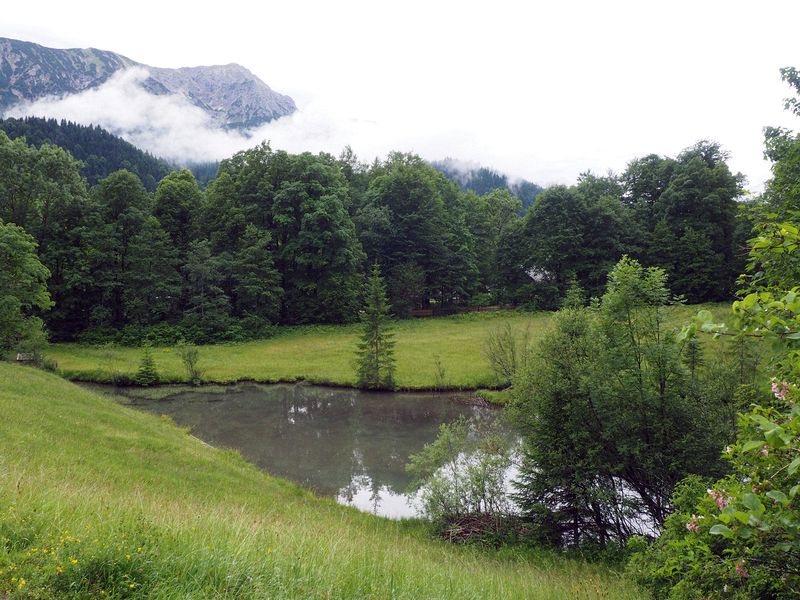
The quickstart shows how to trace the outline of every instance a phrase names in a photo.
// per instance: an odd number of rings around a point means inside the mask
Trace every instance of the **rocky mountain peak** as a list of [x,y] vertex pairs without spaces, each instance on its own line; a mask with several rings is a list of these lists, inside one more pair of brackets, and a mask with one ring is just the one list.
[[234,63],[223,65],[188,67],[173,69],[154,67],[137,62],[114,52],[94,49],[55,49],[24,41],[0,38],[0,113],[21,102],[38,100],[47,97],[63,97],[101,86],[116,72],[133,67],[145,68],[150,75],[141,83],[147,92],[157,95],[180,95],[207,113],[218,126],[225,128],[250,128],[296,112],[296,106],[291,97],[276,92],[243,66]]

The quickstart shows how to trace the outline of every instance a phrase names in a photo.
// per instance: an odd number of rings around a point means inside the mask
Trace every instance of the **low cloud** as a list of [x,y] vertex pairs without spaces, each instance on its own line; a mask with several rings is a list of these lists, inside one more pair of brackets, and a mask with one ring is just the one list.
[[[222,130],[202,110],[180,95],[151,95],[140,84],[149,76],[143,67],[118,72],[100,87],[62,98],[47,98],[14,106],[5,116],[42,116],[98,125],[124,138],[143,149],[177,164],[220,160],[266,140],[275,148],[295,152],[329,152],[336,155],[348,144],[365,163],[394,151],[414,152],[428,160],[456,159],[458,167],[466,171],[480,164],[507,175],[511,183],[520,177],[543,185],[574,182],[579,173],[590,169],[603,174],[607,169],[622,170],[630,159],[653,152],[673,155],[696,140],[673,130],[671,137],[685,139],[651,146],[651,140],[667,135],[640,126],[642,122],[655,126],[659,122],[643,117],[628,123],[604,121],[577,112],[568,128],[546,110],[528,111],[524,120],[514,116],[521,112],[515,106],[465,116],[453,107],[430,102],[428,97],[389,102],[386,98],[337,97],[335,92],[304,98],[296,113],[248,131]],[[759,140],[745,144],[733,143],[713,134],[702,136],[718,140],[740,160],[732,161],[732,168],[746,170],[739,157],[746,155],[744,148],[757,155],[750,163],[751,182],[757,184],[768,176],[768,166],[760,160]],[[627,140],[626,144],[614,144],[617,139]]]
[[370,157],[386,153],[395,147],[374,143],[379,138],[390,142],[397,137],[373,121],[345,118],[332,114],[313,101],[291,115],[249,130],[225,130],[218,127],[205,112],[181,95],[154,95],[144,89],[141,83],[149,77],[146,69],[137,67],[118,72],[99,87],[65,97],[51,97],[15,105],[6,115],[12,117],[35,116],[65,119],[83,124],[98,125],[158,156],[179,164],[218,160],[255,145],[263,140],[270,141],[273,147],[293,152],[312,151],[340,152],[348,143]]
[[145,68],[133,68],[118,72],[101,86],[80,93],[59,98],[45,98],[34,102],[15,105],[6,115],[15,117],[32,116],[62,118],[84,124],[98,125],[126,139],[137,146],[163,158],[180,163],[213,160],[224,157],[247,145],[247,138],[236,132],[226,132],[215,127],[206,113],[179,95],[152,95],[140,86],[149,75]]
[[[470,153],[477,145],[473,136],[465,131],[444,126],[433,117],[427,123],[403,114],[394,114],[384,118],[364,119],[352,116],[347,106],[337,109],[328,103],[314,98],[308,99],[299,110],[291,115],[246,131],[220,129],[203,110],[193,105],[182,95],[152,95],[140,85],[149,76],[146,68],[133,68],[116,73],[100,87],[64,97],[51,97],[16,105],[5,114],[12,117],[34,116],[65,119],[83,124],[98,125],[124,138],[144,150],[178,164],[219,160],[264,141],[269,141],[273,148],[296,152],[308,151],[338,153],[349,144],[365,163],[395,150],[415,152],[432,161],[448,156],[484,160],[488,157]],[[464,162],[464,166],[477,167],[478,162]]]

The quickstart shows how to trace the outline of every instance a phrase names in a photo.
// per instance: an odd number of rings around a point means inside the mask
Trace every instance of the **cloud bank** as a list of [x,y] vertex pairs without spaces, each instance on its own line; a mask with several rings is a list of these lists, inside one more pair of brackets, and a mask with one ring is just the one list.
[[[715,139],[733,153],[732,168],[746,170],[753,189],[769,176],[768,166],[761,158],[760,128],[754,128],[746,135],[732,135],[729,118],[715,128],[686,119],[681,128],[652,117],[652,107],[640,102],[627,120],[599,119],[597,111],[571,111],[569,119],[550,117],[557,115],[556,105],[563,100],[561,95],[544,96],[536,109],[525,107],[524,99],[511,97],[479,114],[465,114],[463,109],[426,94],[407,94],[403,103],[388,97],[337,97],[335,92],[306,98],[296,113],[248,131],[222,130],[204,112],[180,95],[151,95],[140,84],[149,76],[143,67],[118,72],[103,85],[78,94],[16,105],[5,116],[42,116],[98,125],[124,138],[139,147],[179,165],[223,159],[266,140],[275,148],[295,152],[329,152],[336,155],[348,144],[364,163],[395,150],[417,153],[429,161],[448,157],[489,167],[507,175],[511,181],[521,177],[542,185],[574,182],[578,174],[589,169],[603,174],[609,169],[620,172],[632,158],[650,153],[673,155],[702,137]],[[704,133],[688,138],[687,129]]]
[[78,123],[99,125],[141,148],[177,164],[184,164],[219,160],[264,141],[269,141],[273,148],[294,152],[321,151],[337,154],[348,144],[365,163],[394,150],[416,152],[430,160],[451,157],[469,159],[472,167],[488,158],[475,151],[476,141],[471,134],[431,118],[427,122],[401,114],[371,119],[358,118],[352,115],[353,109],[345,106],[337,110],[327,103],[314,98],[308,99],[296,113],[247,131],[221,130],[205,112],[180,95],[152,95],[140,85],[149,75],[145,68],[136,67],[116,73],[100,87],[64,97],[51,97],[16,105],[5,114],[11,117],[35,116],[70,120]]
[[309,151],[326,151],[338,153],[348,144],[361,148],[368,154],[383,154],[391,149],[402,148],[376,142],[377,139],[396,140],[399,131],[390,131],[373,121],[340,117],[324,110],[314,101],[291,115],[250,130],[225,130],[218,127],[205,112],[181,95],[153,95],[141,86],[148,76],[146,68],[135,67],[116,73],[99,87],[65,97],[50,97],[31,102],[20,103],[8,111],[6,116],[15,117],[33,116],[64,119],[84,124],[98,125],[126,139],[137,146],[158,156],[179,164],[219,160],[267,139],[274,147],[294,152]]

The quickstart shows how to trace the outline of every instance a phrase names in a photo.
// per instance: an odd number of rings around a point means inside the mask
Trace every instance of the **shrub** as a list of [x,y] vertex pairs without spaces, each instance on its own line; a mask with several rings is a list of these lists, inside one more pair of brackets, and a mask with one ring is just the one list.
[[524,366],[527,362],[529,355],[530,336],[529,329],[525,328],[521,335],[516,332],[508,322],[502,326],[491,330],[486,339],[484,347],[484,353],[498,381],[503,384],[507,384],[512,381],[518,369]]
[[444,390],[446,387],[446,369],[443,364],[441,358],[440,354],[434,354],[433,360],[435,371],[434,375],[435,379],[435,389],[438,391]]
[[415,477],[410,488],[419,492],[422,512],[444,536],[452,539],[464,536],[465,530],[470,538],[494,535],[503,530],[512,514],[512,505],[507,493],[507,473],[511,463],[511,448],[495,426],[484,432],[473,431],[464,417],[454,422],[442,424],[436,440],[411,457],[406,469]]
[[[717,424],[723,420],[725,398],[698,394],[681,360],[679,340],[665,325],[663,312],[667,302],[666,276],[662,269],[642,267],[637,261],[624,257],[610,273],[608,289],[600,301],[587,308],[564,308],[555,316],[553,328],[542,338],[530,363],[515,376],[510,412],[522,430],[525,443],[516,494],[522,509],[544,536],[564,545],[579,547],[588,542],[602,545],[624,543],[629,536],[658,529],[669,514],[674,485],[690,473],[719,476],[719,448],[733,439],[733,434]],[[707,374],[697,372],[694,380],[704,382]]]
[[230,342],[241,342],[272,337],[277,332],[277,327],[268,322],[256,317],[249,316],[240,319],[230,318],[212,322],[201,322],[190,316],[177,323],[162,323],[148,326],[132,324],[116,329],[109,327],[96,327],[85,330],[76,337],[79,343],[89,345],[115,344],[132,347],[147,345],[158,347],[174,346],[183,341],[192,344],[208,344]]
[[203,371],[199,366],[199,352],[197,348],[186,344],[182,342],[177,347],[178,353],[186,369],[189,381],[194,385],[198,385],[201,381]]
[[726,449],[725,455],[732,465],[734,473],[711,486],[690,477],[683,481],[673,501],[676,510],[667,520],[662,536],[650,546],[638,542],[627,570],[642,584],[652,589],[658,598],[685,598],[727,592],[730,597],[753,598],[787,598],[800,596],[800,508],[798,504],[800,460],[800,408],[788,398],[796,391],[780,382],[775,384],[776,400],[789,399],[782,409],[753,405],[748,413],[741,415],[737,442]]

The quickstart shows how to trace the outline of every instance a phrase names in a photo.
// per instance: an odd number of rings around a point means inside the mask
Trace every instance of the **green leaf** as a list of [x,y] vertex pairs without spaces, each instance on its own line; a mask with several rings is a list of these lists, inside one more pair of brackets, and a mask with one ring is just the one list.
[[790,489],[789,496],[792,498],[794,498],[800,490],[800,484],[797,484]]
[[775,428],[765,432],[765,438],[770,445],[777,448],[783,447],[786,443],[784,439],[784,432],[783,428],[779,427],[775,427]]
[[784,505],[788,505],[790,501],[789,497],[781,491],[777,490],[773,490],[766,493],[766,496]]
[[748,524],[750,515],[747,513],[741,511],[737,511],[734,513],[734,517],[743,524]]
[[753,511],[757,512],[762,505],[760,501],[756,495],[750,492],[747,492],[742,495],[741,501],[744,506]]
[[756,422],[763,431],[766,431],[774,429],[778,426],[761,415],[751,415],[751,419]]
[[726,526],[722,524],[716,524],[710,528],[709,533],[712,535],[721,535],[726,538],[733,538],[733,532]]
[[787,470],[790,475],[793,475],[800,467],[800,457],[799,457],[795,459],[788,465]]
[[743,452],[748,452],[756,449],[760,449],[764,444],[764,440],[751,440],[746,442],[742,448]]
[[703,323],[708,323],[712,321],[713,317],[711,312],[707,310],[699,310],[695,317],[696,320]]

